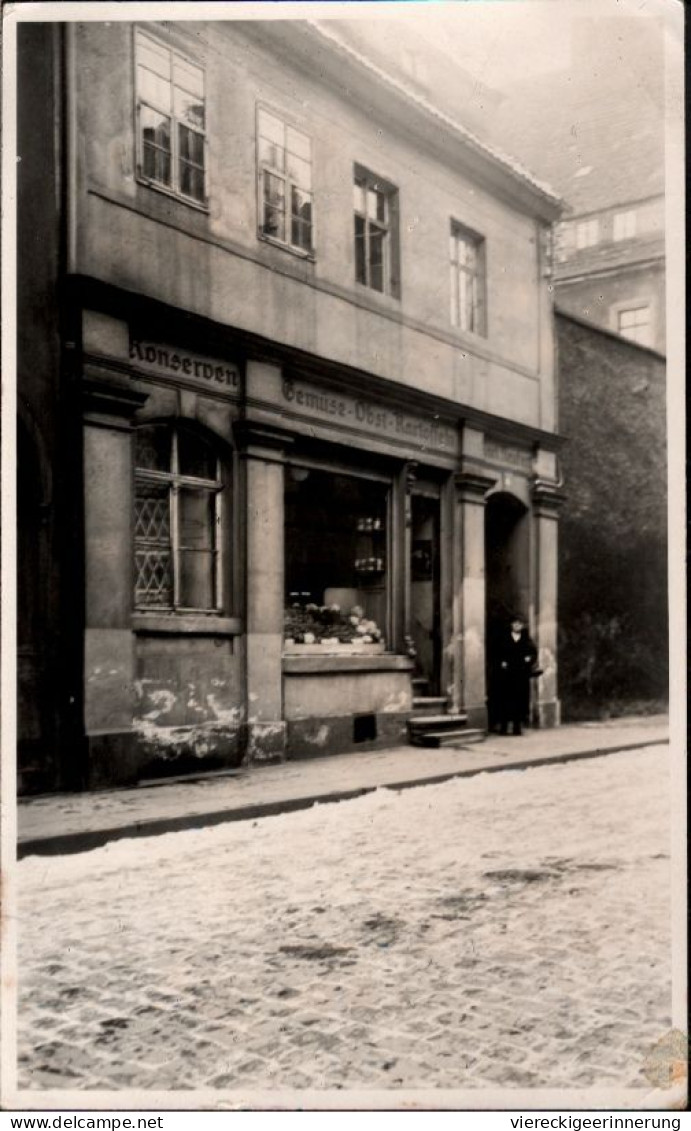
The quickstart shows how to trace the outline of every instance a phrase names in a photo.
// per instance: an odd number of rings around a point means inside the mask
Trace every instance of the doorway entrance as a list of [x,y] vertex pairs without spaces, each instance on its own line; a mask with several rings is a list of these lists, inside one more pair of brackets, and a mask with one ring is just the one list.
[[411,541],[410,584],[411,634],[417,653],[416,676],[427,684],[425,694],[433,696],[439,695],[441,656],[440,568],[440,500],[437,492],[433,494],[413,494],[411,498]]
[[500,635],[507,629],[511,616],[517,613],[528,619],[530,596],[530,553],[528,509],[517,497],[505,492],[497,492],[487,497],[485,512],[486,619],[486,681],[489,730],[498,724],[497,683],[495,660]]

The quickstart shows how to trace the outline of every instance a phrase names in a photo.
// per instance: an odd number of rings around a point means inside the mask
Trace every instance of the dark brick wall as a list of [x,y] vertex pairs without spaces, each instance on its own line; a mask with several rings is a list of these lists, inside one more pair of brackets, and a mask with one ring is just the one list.
[[567,499],[561,515],[559,561],[559,656],[560,692],[564,719],[597,717],[658,707],[666,700],[668,687],[667,528],[665,361],[660,355],[638,347],[561,312],[556,317],[560,399],[560,432],[566,437],[562,461]]

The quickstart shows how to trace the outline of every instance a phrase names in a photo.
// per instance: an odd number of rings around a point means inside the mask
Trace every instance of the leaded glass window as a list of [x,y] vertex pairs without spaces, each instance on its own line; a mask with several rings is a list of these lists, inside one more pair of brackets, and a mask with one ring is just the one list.
[[134,540],[135,568],[135,608],[144,609],[220,612],[222,608],[221,549],[223,473],[221,461],[212,442],[183,425],[152,424],[141,426],[136,430]]

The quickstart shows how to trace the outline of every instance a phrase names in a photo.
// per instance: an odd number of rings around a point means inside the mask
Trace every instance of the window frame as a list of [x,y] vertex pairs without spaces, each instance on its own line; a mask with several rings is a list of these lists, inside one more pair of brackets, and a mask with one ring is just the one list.
[[[208,160],[207,81],[206,67],[185,50],[140,26],[134,26],[132,41],[135,149],[136,163],[136,180],[143,185],[205,213],[209,212],[209,193],[208,188],[209,166]],[[140,39],[148,40],[160,49],[168,52],[171,65],[169,84],[171,91],[171,111],[164,111],[147,98],[142,97],[139,90],[138,71],[139,66],[138,43]],[[171,124],[171,143],[170,148],[171,184],[149,177],[144,173],[144,143],[141,122],[141,111],[142,105],[169,119]],[[173,65],[175,55],[190,66],[201,72],[203,88],[204,130],[196,130],[182,122],[176,114],[173,93],[175,87]],[[203,151],[203,199],[187,194],[180,188],[180,161],[178,129],[182,125],[202,137]],[[185,159],[187,164],[193,164]]]
[[387,213],[386,221],[374,220],[375,225],[386,234],[382,242],[384,251],[382,276],[384,285],[382,291],[373,286],[370,280],[371,272],[369,257],[370,238],[369,225],[372,218],[362,211],[356,208],[353,200],[353,225],[357,217],[364,221],[365,247],[365,268],[366,282],[357,277],[358,268],[356,246],[357,236],[353,227],[353,241],[355,281],[357,286],[371,292],[399,300],[401,296],[399,223],[399,190],[394,184],[358,163],[353,164],[353,191],[357,185],[362,185],[366,195],[369,190],[382,193],[385,197]]
[[[634,238],[637,234],[638,220],[637,210],[632,208],[617,211],[613,214],[612,223],[612,237],[614,242],[620,242]],[[618,222],[623,225],[626,230],[622,233],[617,232]],[[628,231],[629,226],[632,230]]]
[[[223,544],[226,536],[231,530],[232,516],[229,510],[229,494],[231,479],[228,470],[228,460],[217,437],[199,429],[185,420],[140,420],[134,427],[133,480],[133,610],[136,615],[155,616],[162,618],[217,618],[228,617],[232,586],[228,575],[232,557]],[[145,604],[137,600],[137,572],[136,557],[138,541],[135,531],[136,487],[140,482],[165,486],[168,492],[172,597],[170,604]],[[182,604],[180,597],[182,579],[181,564],[183,552],[196,548],[183,546],[180,540],[180,491],[196,489],[213,497],[213,517],[209,527],[213,544],[209,551],[212,558],[213,605],[202,607]],[[136,456],[136,430],[145,428],[165,428],[170,436],[170,471],[165,471],[138,467]],[[214,454],[216,476],[215,480],[179,473],[179,433],[183,429],[207,444]]]
[[[616,316],[616,331],[621,338],[644,348],[654,349],[654,327],[652,306],[650,302],[642,301],[634,305],[618,305],[615,312]],[[639,312],[647,312],[647,322],[635,322],[631,328],[635,330],[641,328],[648,331],[649,341],[641,341],[637,338],[625,333],[621,326],[622,315],[635,314]]]
[[[286,528],[288,509],[285,504],[287,477],[296,472],[315,473],[319,475],[352,479],[380,489],[383,497],[385,511],[384,524],[379,530],[384,542],[383,553],[386,565],[382,571],[384,595],[384,620],[380,627],[386,643],[382,656],[396,654],[400,651],[396,644],[396,598],[402,578],[400,561],[396,549],[396,513],[397,491],[396,477],[389,471],[369,466],[359,466],[349,462],[322,458],[304,453],[296,453],[286,464],[286,479],[284,483],[284,549],[284,609],[288,607],[289,600],[287,555],[288,537]],[[283,655],[301,655],[305,646],[301,644],[286,645],[284,640]],[[353,645],[340,655],[353,656],[372,655]]]
[[[486,338],[488,334],[487,325],[487,292],[486,237],[452,217],[450,221],[449,240],[454,246],[454,255],[449,254],[450,282],[450,313],[452,326],[460,332]],[[473,308],[473,326],[468,327],[463,325],[460,317],[460,288],[459,284],[461,273],[472,279],[474,285]],[[475,254],[475,270],[471,272],[460,262],[459,249],[459,241],[473,247]]]
[[[282,249],[304,260],[312,261],[316,260],[316,220],[314,178],[314,140],[311,134],[296,124],[294,119],[265,102],[259,100],[255,106],[255,160],[257,191],[257,235],[260,240]],[[291,129],[308,139],[310,147],[310,157],[309,161],[311,186],[309,192],[311,200],[311,242],[309,250],[292,243],[288,238],[283,239],[264,231],[264,175],[267,173],[283,181],[284,189],[284,222],[286,234],[292,219],[292,188],[305,192],[289,175],[287,169],[282,171],[262,161],[260,157],[260,115],[262,111],[280,122],[285,130]]]
[[[575,221],[575,249],[577,252],[587,250],[598,245],[601,241],[600,222],[597,216],[591,217],[584,217]],[[587,230],[589,234],[586,242],[581,242],[580,232]],[[594,235],[590,239],[590,233]]]

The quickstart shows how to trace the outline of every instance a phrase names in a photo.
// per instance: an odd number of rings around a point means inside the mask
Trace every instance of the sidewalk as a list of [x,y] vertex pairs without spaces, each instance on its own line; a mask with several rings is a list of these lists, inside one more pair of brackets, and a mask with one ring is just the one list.
[[236,820],[246,820],[355,797],[379,788],[401,789],[482,773],[555,763],[669,742],[668,718],[665,714],[563,726],[556,729],[526,732],[522,738],[489,735],[485,741],[465,747],[434,749],[405,746],[379,751],[358,752],[244,769],[200,777],[85,794],[65,794],[23,799],[18,804],[18,856],[63,854],[84,851],[123,837],[147,836]]

